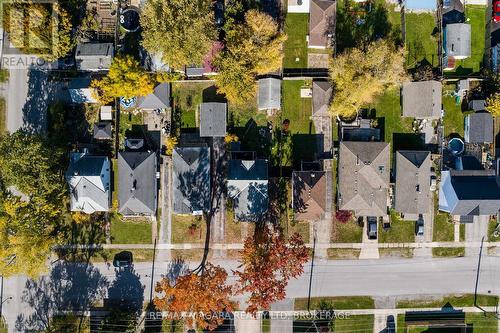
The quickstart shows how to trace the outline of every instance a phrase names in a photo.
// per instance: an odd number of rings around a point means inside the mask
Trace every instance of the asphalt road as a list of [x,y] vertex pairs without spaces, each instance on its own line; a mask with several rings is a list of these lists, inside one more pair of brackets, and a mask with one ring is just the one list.
[[[117,295],[125,295],[131,300],[143,302],[149,300],[151,277],[151,263],[136,263],[133,272],[117,273],[113,267],[102,264],[87,267],[77,264],[57,263],[48,274],[36,281],[29,280],[24,276],[18,276],[4,280],[3,300],[12,297],[3,304],[3,313],[9,326],[9,330],[17,326],[21,330],[43,327],[43,317],[57,310],[87,310],[89,305],[109,296],[112,289]],[[441,259],[431,258],[328,261],[316,260],[314,270],[311,296],[349,296],[354,295],[391,296],[432,294],[473,293],[476,279],[478,258],[466,257],[462,258]],[[483,256],[479,278],[478,293],[500,295],[500,286],[497,282],[500,277],[500,257]],[[310,267],[308,262],[305,273],[298,279],[291,281],[287,290],[287,298],[307,297]],[[178,270],[180,266],[169,266],[165,263],[157,263],[154,281],[161,279],[162,275]],[[225,267],[229,272],[237,267],[237,261],[214,261]],[[235,277],[230,273],[230,281],[234,282]],[[117,289],[127,291],[122,293],[116,293]]]

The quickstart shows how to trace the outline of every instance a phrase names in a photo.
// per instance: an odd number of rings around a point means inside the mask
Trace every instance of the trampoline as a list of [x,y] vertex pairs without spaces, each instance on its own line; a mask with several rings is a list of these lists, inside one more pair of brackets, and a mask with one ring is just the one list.
[[139,10],[135,7],[130,6],[132,7],[127,7],[126,9],[122,10],[120,17],[120,24],[122,28],[128,32],[134,32],[138,30],[140,26],[140,19]]

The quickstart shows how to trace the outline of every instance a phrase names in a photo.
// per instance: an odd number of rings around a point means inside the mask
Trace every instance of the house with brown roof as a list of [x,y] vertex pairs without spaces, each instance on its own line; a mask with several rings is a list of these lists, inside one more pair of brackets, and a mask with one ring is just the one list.
[[311,0],[310,5],[309,28],[308,47],[313,48],[319,48],[323,49],[329,47],[330,42],[330,38],[332,34],[332,28],[331,19],[335,17],[336,7],[336,2],[332,0]]
[[293,198],[292,203],[296,221],[315,221],[323,218],[326,208],[327,201],[326,199],[327,189],[326,191],[327,182],[326,173],[323,171],[294,171],[292,174],[292,188]]
[[378,217],[387,215],[389,182],[390,178],[390,147],[388,143],[382,142],[371,142],[341,141],[339,149],[339,156],[338,179],[339,186],[338,195],[338,204],[339,210],[346,210],[353,211],[357,217],[375,216]]

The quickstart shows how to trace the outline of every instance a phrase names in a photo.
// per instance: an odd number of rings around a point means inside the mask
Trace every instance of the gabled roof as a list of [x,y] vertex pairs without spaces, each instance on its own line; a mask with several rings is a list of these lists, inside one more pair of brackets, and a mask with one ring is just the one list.
[[336,7],[336,2],[331,0],[311,0],[310,7],[309,32],[309,46],[322,47],[326,47],[328,43],[327,36],[331,33],[327,30],[331,28],[330,25],[330,19],[335,15]]
[[493,143],[493,118],[490,112],[484,111],[480,111],[466,116],[465,123],[465,129],[464,138],[467,143]]
[[233,202],[234,213],[237,220],[242,221],[257,221],[263,218],[268,209],[268,164],[267,160],[230,160],[229,165],[229,171],[227,184],[228,196]]
[[152,110],[159,109],[163,109],[170,108],[170,83],[165,82],[160,84],[155,87],[152,93],[146,96],[142,96],[137,99],[137,107],[141,109]]
[[432,206],[431,200],[430,183],[431,154],[427,151],[398,151],[396,154],[396,178],[395,201],[395,210],[401,213],[410,214],[424,214],[429,212]]
[[156,154],[153,152],[119,152],[118,157],[118,177],[119,183],[118,190],[119,212],[124,215],[155,215],[157,206],[157,181],[156,177],[157,163]]
[[440,82],[432,80],[433,81],[409,82],[404,84],[402,90],[403,117],[426,118],[439,118],[441,114],[442,94],[442,86]]
[[444,0],[443,3],[442,16],[442,20],[444,26],[451,23],[461,23],[465,21],[464,8],[463,3],[462,5],[462,0]]
[[110,68],[112,60],[114,53],[114,48],[113,43],[81,43],[77,45],[75,55],[75,59],[79,70],[89,71],[93,71],[106,70]]
[[210,149],[206,147],[179,147],[174,149],[172,157],[173,165],[173,210],[175,214],[192,214],[200,211],[209,212],[210,208],[211,188],[210,165]]
[[303,220],[312,221],[318,220],[322,218],[326,208],[326,195],[327,177],[325,171],[295,171],[292,173],[293,199],[293,207],[295,214],[295,219],[299,221]]
[[328,116],[330,115],[329,111],[329,107],[332,95],[332,84],[328,81],[313,81],[312,93],[313,103],[313,116]]
[[445,29],[446,51],[446,55],[449,57],[471,57],[471,25],[464,23],[454,23],[446,25]]
[[265,78],[258,80],[259,91],[258,94],[258,106],[259,110],[272,109],[281,109],[281,80],[274,78]]
[[202,103],[200,107],[200,137],[224,137],[226,134],[227,103],[211,103]]
[[91,156],[85,153],[71,153],[69,167],[66,173],[66,179],[69,185],[70,189],[71,211],[81,211],[90,214],[99,211],[108,211],[110,202],[110,162],[108,158],[103,156]]
[[500,179],[494,175],[488,175],[485,171],[483,176],[476,172],[472,174],[465,170],[461,171],[453,171],[442,171],[441,178],[439,196],[439,209],[443,211],[448,212],[452,215],[470,216],[487,215],[493,215],[498,213],[500,209]]
[[104,140],[111,139],[112,137],[112,131],[111,122],[100,122],[94,124],[93,133],[93,137],[96,139],[100,140]]
[[389,183],[390,165],[390,159],[389,155],[390,151],[389,144],[384,142],[349,142],[343,141],[340,144],[339,163],[339,210],[353,210],[357,216],[382,216],[387,214],[387,203]]

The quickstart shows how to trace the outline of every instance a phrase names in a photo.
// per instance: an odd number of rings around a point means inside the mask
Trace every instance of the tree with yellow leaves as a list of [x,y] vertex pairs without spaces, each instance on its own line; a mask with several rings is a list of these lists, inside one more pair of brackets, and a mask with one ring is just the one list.
[[280,32],[278,25],[269,15],[255,10],[249,10],[244,17],[244,23],[231,20],[225,26],[226,38],[225,49],[215,56],[214,63],[219,73],[215,78],[219,93],[224,94],[230,103],[237,104],[242,104],[255,96],[257,88],[255,80],[257,75],[261,75],[280,69],[283,57],[282,50],[286,36]]
[[143,38],[142,45],[151,53],[161,55],[164,62],[177,69],[183,69],[184,65],[201,64],[204,56],[208,54],[217,36],[214,17],[213,1],[209,0],[194,1],[190,0],[147,0],[142,9],[141,18],[142,34]]
[[151,77],[140,65],[140,63],[131,56],[118,56],[113,59],[110,69],[107,75],[100,79],[92,80],[91,87],[95,89],[95,98],[104,104],[110,103],[117,97],[132,98],[138,96],[144,96],[153,92],[155,82]]
[[495,93],[488,98],[486,102],[487,102],[486,110],[490,112],[494,117],[500,116],[500,93]]
[[174,150],[178,143],[178,141],[177,137],[173,136],[168,136],[166,140],[166,149],[165,154],[169,156],[170,156],[173,154],[173,150]]
[[4,5],[5,12],[5,16],[3,20],[3,27],[9,34],[9,40],[17,49],[26,54],[33,54],[47,61],[54,61],[66,55],[74,46],[71,35],[72,26],[69,14],[57,2],[53,3],[15,1]]
[[224,318],[218,315],[225,311],[233,311],[233,305],[229,299],[231,295],[231,287],[227,285],[227,273],[223,268],[207,263],[198,275],[192,271],[175,279],[164,278],[156,284],[155,292],[162,294],[160,297],[155,297],[154,302],[155,307],[162,311],[166,311],[179,316],[183,313],[187,314],[185,320],[188,326],[202,330],[207,329],[212,330],[223,323]]
[[404,49],[395,47],[390,41],[383,40],[379,40],[369,44],[365,51],[360,48],[355,48],[349,49],[331,61],[330,70],[330,77],[334,86],[334,97],[331,106],[331,113],[342,118],[352,118],[361,107],[373,101],[374,98],[385,89],[391,86],[398,86],[409,79],[404,67],[405,53]]

